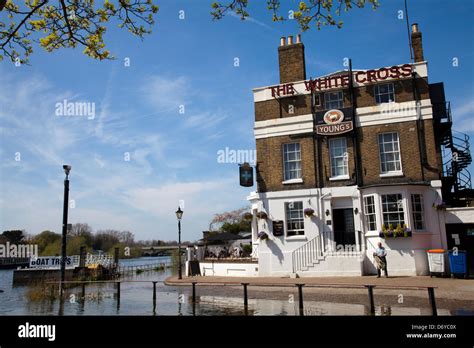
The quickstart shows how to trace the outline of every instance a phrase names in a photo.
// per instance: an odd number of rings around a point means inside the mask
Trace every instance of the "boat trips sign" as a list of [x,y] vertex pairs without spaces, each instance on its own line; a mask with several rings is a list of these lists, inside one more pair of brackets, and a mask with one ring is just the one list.
[[[47,256],[45,257],[38,257],[30,259],[30,268],[49,268],[53,269],[57,268],[59,269],[61,265],[61,257],[57,256]],[[74,268],[79,266],[79,256],[67,256],[66,259],[66,268]]]

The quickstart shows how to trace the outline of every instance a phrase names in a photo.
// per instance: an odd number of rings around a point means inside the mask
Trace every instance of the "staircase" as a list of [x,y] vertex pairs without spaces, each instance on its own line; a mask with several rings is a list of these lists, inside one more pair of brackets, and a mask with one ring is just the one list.
[[292,251],[292,257],[293,273],[302,272],[306,271],[310,268],[318,264],[325,259],[325,258],[321,244],[321,239],[319,235]]
[[449,101],[443,103],[437,103],[433,104],[433,110],[435,133],[438,143],[442,150],[443,172],[442,176],[443,190],[443,197],[448,205],[455,206],[467,206],[474,198],[474,191],[472,187],[471,175],[467,168],[472,162],[472,157],[470,151],[469,136],[463,133],[457,132],[452,130],[452,121]]

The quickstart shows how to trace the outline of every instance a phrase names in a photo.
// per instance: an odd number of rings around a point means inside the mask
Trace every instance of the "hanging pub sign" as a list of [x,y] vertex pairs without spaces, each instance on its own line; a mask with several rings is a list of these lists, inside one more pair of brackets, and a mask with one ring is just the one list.
[[284,234],[284,222],[281,220],[274,220],[273,222],[272,220],[273,231],[273,235],[276,236],[283,236]]
[[316,133],[320,135],[334,135],[341,134],[349,132],[353,130],[352,112],[352,108],[347,108],[343,109],[333,109],[326,111],[316,113],[317,124],[316,125]]
[[240,186],[247,187],[252,187],[253,185],[253,170],[252,166],[248,165],[250,164],[246,162],[240,165],[239,166],[239,170]]

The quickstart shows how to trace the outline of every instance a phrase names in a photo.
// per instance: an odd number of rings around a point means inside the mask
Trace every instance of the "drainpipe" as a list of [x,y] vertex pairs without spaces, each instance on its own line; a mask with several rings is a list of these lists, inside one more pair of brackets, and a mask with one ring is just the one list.
[[324,228],[325,230],[325,217],[324,219],[325,214],[322,210],[322,204],[324,197],[325,197],[331,193],[329,192],[326,193],[322,195],[321,194],[322,191],[320,187],[319,190],[320,195],[318,201],[319,206],[318,207],[320,219],[320,224],[319,228],[321,241],[322,243],[324,255],[326,251],[326,242],[324,237],[325,235]]

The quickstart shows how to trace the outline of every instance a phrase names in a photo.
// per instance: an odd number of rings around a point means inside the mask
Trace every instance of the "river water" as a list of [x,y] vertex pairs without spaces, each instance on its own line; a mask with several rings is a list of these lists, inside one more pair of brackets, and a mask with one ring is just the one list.
[[[242,290],[238,288],[230,289],[203,289],[198,286],[197,304],[192,304],[192,294],[190,286],[184,286],[176,287],[164,285],[163,281],[176,271],[169,268],[163,271],[148,271],[138,274],[133,273],[121,278],[120,299],[117,298],[116,284],[88,284],[83,295],[81,285],[67,290],[65,300],[61,304],[59,300],[44,295],[49,292],[45,288],[30,286],[16,286],[12,284],[13,270],[0,270],[0,315],[174,315],[241,315],[245,314],[243,303]],[[299,315],[298,303],[296,295],[294,301],[278,299],[269,299],[265,295],[258,298],[249,298],[247,315]],[[356,304],[310,301],[304,301],[304,315],[368,315],[368,308],[366,304]],[[431,315],[429,307],[417,308],[380,305],[376,307],[376,315]],[[148,257],[120,261],[125,265],[143,265],[149,263],[155,264],[163,262],[170,262],[169,257]],[[152,281],[157,281],[156,305],[153,309],[153,286]],[[439,315],[459,314],[441,308],[437,310]]]

